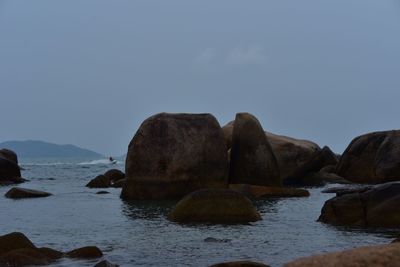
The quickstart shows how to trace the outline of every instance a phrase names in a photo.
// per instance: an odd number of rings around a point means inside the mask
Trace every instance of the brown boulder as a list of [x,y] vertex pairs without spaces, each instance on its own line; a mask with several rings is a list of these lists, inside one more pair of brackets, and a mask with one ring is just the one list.
[[85,247],[79,248],[66,253],[67,256],[71,258],[87,259],[91,258],[95,258],[102,257],[103,255],[102,251],[97,247],[95,246],[87,246]]
[[121,195],[122,199],[178,199],[189,193],[202,188],[222,188],[227,187],[228,160],[223,132],[217,120],[210,114],[175,114],[161,113],[146,119],[142,124],[129,145],[126,163],[126,175],[127,181],[123,188]]
[[372,266],[377,267],[395,267],[399,266],[400,258],[400,243],[394,243],[394,244],[374,246],[363,247],[347,250],[340,252],[329,253],[313,256],[298,259],[292,262],[285,264],[284,267],[318,267],[322,266],[327,267],[368,267]]
[[317,179],[317,183],[314,181],[307,181],[307,176],[313,173],[317,173],[324,167],[328,165],[336,165],[338,160],[335,154],[331,151],[329,147],[325,146],[322,150],[318,151],[306,162],[300,166],[288,177],[283,181],[283,184],[288,185],[296,185],[300,186],[313,185],[320,185],[320,179]]
[[112,182],[110,183],[114,183],[114,182],[125,178],[125,174],[121,171],[117,169],[111,169],[104,173],[104,175]]
[[370,227],[398,227],[400,224],[400,182],[393,182],[375,186],[371,189],[364,191],[358,191],[337,196],[325,202],[318,221],[335,225],[344,225]]
[[5,195],[5,197],[14,199],[29,198],[47,197],[52,195],[52,194],[42,191],[29,189],[23,188],[14,187],[8,191]]
[[269,265],[264,265],[266,264],[250,261],[235,261],[233,262],[226,262],[222,263],[214,264],[208,267],[269,267]]
[[251,198],[276,198],[299,197],[307,197],[311,194],[307,190],[303,189],[292,188],[278,187],[273,187],[259,186],[243,184],[230,184],[229,187],[231,189],[239,192]]
[[361,183],[382,183],[400,180],[400,130],[389,131],[375,132],[363,135],[356,138],[352,141],[343,154],[337,167],[337,174],[352,182]]
[[111,182],[109,178],[107,176],[103,175],[98,175],[87,184],[86,187],[93,188],[107,188],[111,186]]
[[261,125],[256,117],[248,113],[238,113],[236,116],[233,128],[232,139],[232,146],[230,156],[229,183],[242,183],[255,185],[272,186],[280,186],[281,183],[278,164],[267,138]]
[[22,233],[18,232],[14,232],[1,236],[0,237],[0,254],[1,254],[17,249],[26,248],[30,248],[34,249],[36,248],[34,244]]
[[51,261],[45,254],[41,253],[38,249],[26,248],[22,248],[20,249],[16,249],[0,255],[0,266],[4,266],[7,267],[9,266],[16,267],[42,265],[48,265]]
[[2,149],[0,149],[0,157],[8,160],[18,165],[18,159],[17,155],[14,151],[4,148]]
[[239,192],[227,189],[202,189],[194,192],[188,195],[178,202],[168,216],[169,221],[184,223],[228,223],[226,224],[253,222],[261,219],[260,215],[249,199]]

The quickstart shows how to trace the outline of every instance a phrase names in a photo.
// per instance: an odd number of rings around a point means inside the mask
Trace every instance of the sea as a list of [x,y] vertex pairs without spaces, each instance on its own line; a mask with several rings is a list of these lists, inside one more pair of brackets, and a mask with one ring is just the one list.
[[[96,176],[114,167],[124,171],[124,162],[120,161],[111,165],[107,159],[96,160],[72,159],[21,159],[19,164],[23,167],[22,176],[30,181],[18,186],[50,192],[54,195],[46,198],[12,200],[3,196],[12,186],[0,187],[0,235],[16,231],[24,233],[38,247],[49,247],[66,252],[73,249],[85,246],[98,246],[104,253],[104,259],[121,266],[205,266],[226,261],[247,260],[262,262],[271,266],[280,266],[297,258],[327,252],[339,251],[360,246],[386,244],[398,235],[398,229],[362,229],[332,226],[316,222],[325,201],[335,195],[322,193],[323,189],[339,185],[332,185],[316,188],[307,188],[312,196],[304,198],[268,199],[254,201],[262,216],[262,220],[254,223],[239,225],[176,224],[167,220],[167,215],[176,202],[166,201],[124,201],[119,198],[121,189],[107,188],[108,194],[96,194],[100,189],[90,189],[84,186]],[[50,265],[59,267],[84,266],[92,266],[103,259],[83,260],[62,259]]]

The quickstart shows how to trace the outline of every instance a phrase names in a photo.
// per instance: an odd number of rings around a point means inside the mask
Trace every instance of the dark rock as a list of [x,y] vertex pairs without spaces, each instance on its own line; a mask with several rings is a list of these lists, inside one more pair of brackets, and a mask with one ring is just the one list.
[[120,266],[118,265],[113,264],[106,260],[104,260],[100,262],[93,266],[96,267],[116,267]]
[[363,247],[347,250],[341,252],[327,253],[298,259],[292,262],[285,264],[284,267],[319,267],[323,266],[328,267],[367,267],[371,266],[378,267],[392,267],[399,266],[400,258],[400,243],[395,243],[393,244]]
[[111,182],[112,183],[114,182],[125,178],[125,174],[121,171],[117,169],[111,169],[104,173],[104,174]]
[[36,249],[35,245],[22,233],[18,232],[14,232],[1,236],[0,237],[0,255],[7,252],[18,249],[27,248],[29,248]]
[[229,224],[234,223],[243,223],[261,220],[261,216],[260,215],[249,199],[239,192],[227,189],[205,189],[196,191],[188,195],[180,201],[178,203],[173,209],[168,216],[168,219],[172,221],[184,223],[225,223]]
[[122,179],[115,181],[112,185],[112,187],[117,188],[122,188],[125,184],[127,179],[125,178],[126,179]]
[[231,242],[231,239],[219,239],[211,237],[208,237],[204,239],[204,242],[211,243],[226,243]]
[[44,247],[40,248],[38,248],[38,251],[43,254],[48,258],[54,260],[60,259],[60,258],[64,257],[64,253],[50,248]]
[[126,163],[126,175],[127,181],[121,193],[122,199],[178,199],[189,193],[202,188],[222,188],[227,187],[228,160],[223,132],[217,120],[211,114],[173,114],[161,113],[146,119],[142,124],[129,145]]
[[0,182],[2,182],[13,181],[11,180],[17,178],[21,177],[21,174],[19,166],[15,163],[5,158],[0,157]]
[[236,116],[233,128],[232,141],[232,146],[230,156],[229,183],[242,183],[255,185],[274,186],[280,186],[281,184],[278,164],[264,131],[258,120],[252,115],[248,113],[238,113]]
[[7,149],[3,148],[5,149],[0,149],[0,157],[8,160],[12,162],[17,165],[18,165],[18,159],[17,155],[14,151]]
[[288,185],[303,186],[309,184],[306,180],[306,176],[312,173],[316,173],[320,171],[324,167],[328,165],[337,165],[337,158],[335,154],[331,151],[329,147],[325,146],[322,150],[317,152],[305,163],[296,169],[294,173],[283,181],[283,184]]
[[229,187],[231,189],[239,192],[245,195],[250,198],[276,198],[299,197],[307,197],[311,194],[307,190],[303,189],[292,188],[278,187],[271,187],[259,186],[243,184],[230,184]]
[[50,264],[51,260],[47,258],[45,254],[41,253],[38,249],[26,248],[22,248],[20,249],[16,249],[0,255],[0,266],[9,267],[18,267],[27,266],[42,265],[46,265]]
[[269,267],[269,265],[264,265],[266,264],[250,261],[235,261],[233,262],[228,262],[211,265],[210,267]]
[[47,197],[52,195],[52,194],[42,191],[35,190],[23,188],[14,187],[8,191],[5,195],[8,198],[16,199],[25,198],[30,198]]
[[394,131],[390,131],[376,132],[363,135],[356,138],[352,141],[343,154],[337,168],[337,174],[352,182],[361,183],[370,183],[374,184],[400,180],[400,130],[396,130]]
[[369,190],[359,192],[343,194],[326,201],[323,207],[318,221],[335,225],[344,225],[368,227],[398,227],[400,224],[400,182],[393,182],[375,186]]
[[85,259],[102,257],[103,255],[102,251],[97,247],[95,246],[86,246],[88,247],[84,247],[76,249],[66,253],[67,256],[71,258],[76,258]]
[[93,188],[107,188],[111,186],[111,182],[109,178],[104,175],[98,175],[98,176],[91,180],[86,186],[86,187]]
[[393,240],[392,241],[391,243],[400,243],[400,238],[397,238]]
[[107,191],[100,191],[96,192],[96,194],[109,194],[109,192]]

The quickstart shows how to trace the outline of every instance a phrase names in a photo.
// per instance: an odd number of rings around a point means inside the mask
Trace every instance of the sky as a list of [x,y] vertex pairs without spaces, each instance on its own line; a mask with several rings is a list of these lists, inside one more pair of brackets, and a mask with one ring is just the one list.
[[314,141],[321,146],[328,145],[337,153],[341,153],[353,138],[367,132],[400,128],[400,0],[242,0],[34,0],[0,0],[0,142],[11,140],[41,140],[62,144],[73,144],[108,155],[121,155],[126,153],[128,144],[143,120],[159,112],[212,113],[222,125],[234,119],[236,112],[250,112],[259,119],[265,130],[275,133]]

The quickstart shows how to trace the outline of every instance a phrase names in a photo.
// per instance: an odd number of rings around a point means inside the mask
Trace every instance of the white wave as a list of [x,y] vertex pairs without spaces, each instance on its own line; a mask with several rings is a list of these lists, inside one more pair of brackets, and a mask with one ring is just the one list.
[[85,162],[78,163],[78,165],[91,165],[104,164],[102,165],[107,164],[120,164],[123,162],[115,160],[111,161],[108,159],[99,159],[101,160],[96,160]]
[[47,166],[64,165],[71,165],[74,163],[62,162],[54,162],[50,163],[20,163],[21,166]]

